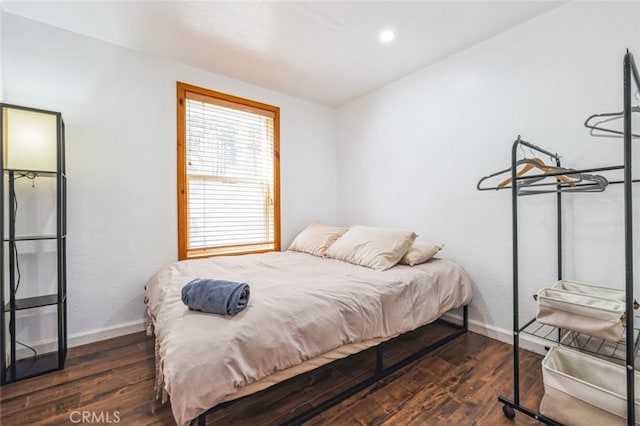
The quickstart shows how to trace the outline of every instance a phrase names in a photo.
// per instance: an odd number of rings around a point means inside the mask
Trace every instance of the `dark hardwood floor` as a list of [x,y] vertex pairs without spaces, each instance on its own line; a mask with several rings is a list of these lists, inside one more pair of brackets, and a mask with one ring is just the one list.
[[[308,425],[532,425],[538,423],[519,412],[514,420],[505,419],[497,395],[512,396],[512,346],[469,332],[461,337],[335,406],[309,421]],[[153,400],[154,374],[154,341],[141,333],[129,335],[69,349],[66,369],[0,387],[0,425],[24,425],[119,424],[126,425],[175,425],[169,404],[162,406]],[[276,425],[364,378],[375,368],[375,355],[371,349],[248,397],[231,406],[210,415],[207,420],[208,425]],[[539,355],[521,350],[521,402],[530,407],[537,407],[542,394],[542,384]],[[426,330],[408,334],[389,344],[385,352],[385,362],[393,362],[431,339],[433,333],[441,332],[437,326]]]

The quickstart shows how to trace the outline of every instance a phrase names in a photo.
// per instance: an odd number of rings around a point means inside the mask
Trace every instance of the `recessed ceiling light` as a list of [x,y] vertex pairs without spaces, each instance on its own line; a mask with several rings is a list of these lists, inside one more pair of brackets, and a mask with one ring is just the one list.
[[390,43],[395,37],[395,33],[391,30],[388,29],[383,31],[379,34],[379,40],[384,43]]

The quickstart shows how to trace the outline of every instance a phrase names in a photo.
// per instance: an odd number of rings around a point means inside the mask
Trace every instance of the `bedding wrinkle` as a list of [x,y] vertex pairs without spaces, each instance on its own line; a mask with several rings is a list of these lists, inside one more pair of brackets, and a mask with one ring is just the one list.
[[[333,351],[345,345],[387,339],[412,330],[433,321],[446,311],[469,303],[471,299],[469,280],[463,270],[451,262],[430,262],[412,267],[398,266],[382,272],[332,259],[316,257],[305,253],[288,251],[177,262],[158,272],[147,281],[148,311],[153,319],[164,388],[171,397],[171,405],[177,425],[184,426],[208,409],[242,391],[247,386],[268,381],[271,376]],[[214,315],[190,310],[181,302],[181,288],[191,280],[202,276],[211,276],[230,281],[251,283],[251,297],[248,308],[233,316]],[[446,278],[424,281],[430,269],[434,270],[433,276]],[[440,299],[445,301],[444,305],[437,304]]]

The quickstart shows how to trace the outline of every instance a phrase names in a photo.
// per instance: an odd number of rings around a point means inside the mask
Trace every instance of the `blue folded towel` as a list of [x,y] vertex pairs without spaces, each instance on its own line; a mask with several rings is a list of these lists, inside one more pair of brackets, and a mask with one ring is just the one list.
[[244,309],[248,304],[250,291],[248,284],[221,280],[205,279],[198,278],[191,281],[182,288],[182,301],[192,310],[197,310],[205,312],[226,315],[234,315]]

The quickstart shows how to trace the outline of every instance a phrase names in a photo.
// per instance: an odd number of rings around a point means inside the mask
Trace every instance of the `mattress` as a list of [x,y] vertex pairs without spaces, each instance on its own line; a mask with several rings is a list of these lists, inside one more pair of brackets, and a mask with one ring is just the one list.
[[[469,277],[460,266],[448,260],[438,259],[413,267],[399,265],[382,272],[336,260],[317,257],[303,253],[289,251],[239,256],[228,256],[177,262],[161,270],[146,282],[147,308],[155,329],[162,384],[171,398],[172,410],[177,424],[184,425],[220,402],[269,386],[283,379],[355,352],[432,322],[445,312],[469,304],[472,296]],[[248,307],[234,317],[191,311],[181,302],[180,289],[193,278],[214,278],[248,283],[252,289]]]

